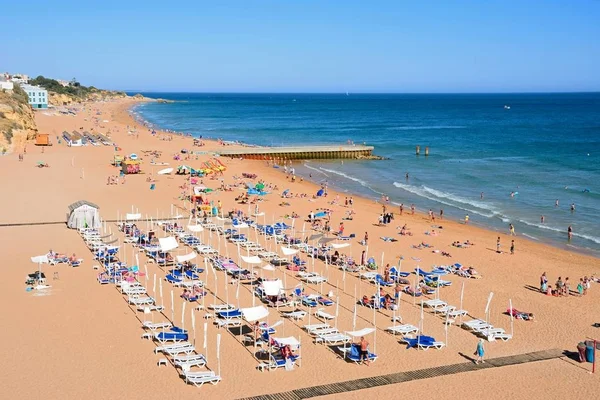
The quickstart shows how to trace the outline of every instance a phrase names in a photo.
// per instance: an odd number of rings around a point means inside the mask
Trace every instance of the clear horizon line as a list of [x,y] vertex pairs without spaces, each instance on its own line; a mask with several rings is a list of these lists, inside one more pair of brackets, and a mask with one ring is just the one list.
[[216,91],[171,91],[167,90],[161,91],[156,90],[126,89],[112,89],[128,93],[167,93],[178,94],[182,93],[193,94],[278,94],[283,95],[292,94],[296,95],[305,94],[336,94],[343,95],[347,93],[357,95],[421,95],[458,95],[481,94],[532,94],[591,94],[600,93],[600,90],[595,90],[583,91],[579,90],[567,91],[508,91],[504,92],[498,91],[447,92],[388,92],[366,91],[349,92],[341,91],[306,92],[280,91]]

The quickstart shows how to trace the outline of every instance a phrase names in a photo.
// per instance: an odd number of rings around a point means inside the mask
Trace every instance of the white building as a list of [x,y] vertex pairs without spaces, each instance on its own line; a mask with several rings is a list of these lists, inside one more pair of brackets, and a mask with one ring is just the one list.
[[20,86],[27,94],[29,99],[29,103],[33,109],[46,109],[48,106],[48,91],[40,87],[24,84]]
[[29,76],[24,74],[11,74],[11,78],[9,80],[16,83],[23,84],[27,84],[29,80]]
[[6,80],[4,78],[0,77],[0,90],[13,90],[14,88],[14,83]]

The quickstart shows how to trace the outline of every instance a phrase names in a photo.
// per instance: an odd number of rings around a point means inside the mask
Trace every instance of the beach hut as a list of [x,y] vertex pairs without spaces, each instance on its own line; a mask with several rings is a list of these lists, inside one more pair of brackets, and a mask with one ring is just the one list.
[[49,137],[49,134],[45,134],[39,133],[36,136],[36,140],[35,145],[38,146],[49,146],[51,145]]
[[68,206],[69,210],[67,217],[67,226],[72,229],[93,228],[99,228],[101,224],[99,213],[99,206],[93,203],[83,200],[81,200]]
[[63,137],[65,140],[68,146],[73,147],[78,147],[83,146],[83,140],[80,134],[76,131],[74,131],[71,133],[64,131],[63,133]]
[[120,167],[122,162],[123,162],[124,158],[124,156],[119,154],[115,154],[113,157],[112,165],[117,166],[115,167]]
[[136,174],[141,172],[141,162],[136,160],[124,160],[121,162],[122,172],[125,174]]

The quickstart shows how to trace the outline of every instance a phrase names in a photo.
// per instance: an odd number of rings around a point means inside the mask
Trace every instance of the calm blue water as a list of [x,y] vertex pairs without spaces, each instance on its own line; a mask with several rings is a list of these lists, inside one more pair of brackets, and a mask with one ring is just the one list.
[[[332,185],[347,191],[378,199],[385,193],[394,203],[414,204],[421,210],[444,208],[444,215],[462,219],[467,213],[472,223],[507,232],[509,222],[513,223],[517,232],[532,239],[600,255],[600,94],[397,95],[313,94],[203,94],[145,93],[150,97],[158,97],[182,101],[171,104],[144,104],[134,111],[144,119],[157,126],[193,134],[266,145],[319,144],[345,143],[349,140],[376,146],[375,154],[391,158],[384,161],[354,161],[308,162],[296,167],[297,171],[317,181],[326,180]],[[430,146],[430,157],[415,156],[415,145]],[[566,230],[569,225],[573,227],[574,237],[570,245],[566,242]],[[574,202],[577,210],[572,214],[568,208]],[[545,224],[540,223],[540,215],[545,215]],[[510,192],[519,192],[512,198]]]

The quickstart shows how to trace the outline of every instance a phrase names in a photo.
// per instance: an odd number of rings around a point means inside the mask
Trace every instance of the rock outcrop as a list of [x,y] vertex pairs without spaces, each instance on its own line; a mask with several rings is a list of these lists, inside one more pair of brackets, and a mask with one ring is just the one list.
[[37,129],[33,112],[28,103],[27,95],[19,87],[15,91],[9,92],[0,91],[0,152],[4,153],[12,151],[15,148],[24,146],[27,141],[35,139],[37,133]]

